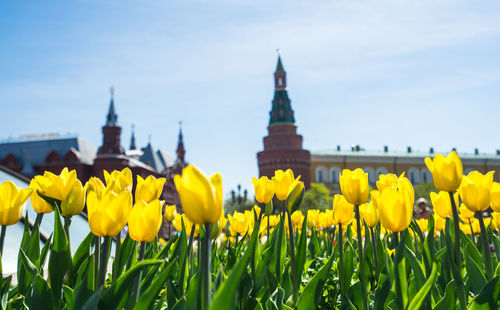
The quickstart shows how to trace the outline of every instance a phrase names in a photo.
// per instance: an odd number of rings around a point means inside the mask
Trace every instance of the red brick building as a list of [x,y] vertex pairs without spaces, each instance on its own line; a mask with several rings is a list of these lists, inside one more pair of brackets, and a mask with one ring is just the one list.
[[272,101],[272,108],[270,114],[270,120],[268,128],[268,134],[263,140],[265,149],[257,154],[259,173],[260,176],[265,176],[272,177],[276,169],[292,169],[295,175],[300,175],[305,184],[306,188],[309,188],[310,182],[310,151],[304,150],[302,145],[303,139],[301,135],[297,134],[297,127],[295,124],[294,112],[291,106],[291,101],[288,97],[286,79],[286,74],[280,56],[278,56],[277,68],[274,74],[275,88],[274,97]]
[[[24,137],[20,139],[8,139],[0,143],[0,165],[4,166],[11,170],[30,178],[47,170],[58,174],[65,167],[76,170],[78,177],[83,183],[93,176],[103,178],[103,171],[121,170],[126,167],[130,168],[133,174],[134,185],[138,174],[144,178],[150,175],[157,177],[166,177],[167,179],[161,199],[166,201],[166,205],[176,204],[179,212],[183,212],[173,180],[173,175],[182,173],[182,169],[186,166],[182,130],[179,131],[179,139],[177,147],[177,157],[175,161],[162,150],[154,150],[150,142],[140,150],[136,149],[134,133],[133,131],[129,150],[125,150],[121,144],[121,128],[118,123],[118,116],[116,112],[112,93],[105,124],[102,128],[103,141],[97,152],[92,144],[76,136],[60,136],[56,134]],[[160,235],[166,237],[166,223],[160,231]]]

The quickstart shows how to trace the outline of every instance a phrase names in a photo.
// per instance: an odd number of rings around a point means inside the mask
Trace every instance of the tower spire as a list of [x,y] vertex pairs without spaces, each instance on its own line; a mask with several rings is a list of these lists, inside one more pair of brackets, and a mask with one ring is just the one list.
[[136,150],[135,139],[135,126],[136,125],[132,124],[132,132],[131,137],[130,150]]
[[275,88],[275,92],[274,97],[272,101],[272,109],[270,113],[270,119],[269,126],[279,123],[295,124],[294,113],[291,107],[291,101],[288,96],[286,84],[286,73],[283,66],[281,58],[279,48],[278,51],[278,58],[276,70],[274,74]]
[[115,111],[114,102],[114,95],[115,91],[113,87],[112,88],[111,86],[110,91],[111,96],[109,109],[108,111],[106,125],[104,126],[117,126],[117,115]]
[[185,159],[185,151],[183,143],[182,125],[182,121],[180,121],[179,124],[179,128],[178,143],[176,151],[177,157],[176,162],[183,163],[184,163]]

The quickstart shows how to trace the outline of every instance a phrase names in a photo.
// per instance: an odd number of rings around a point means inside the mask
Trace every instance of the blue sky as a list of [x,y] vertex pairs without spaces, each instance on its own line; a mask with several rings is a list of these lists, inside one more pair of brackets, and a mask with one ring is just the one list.
[[132,123],[136,125],[137,144],[144,146],[151,134],[153,145],[173,155],[177,141],[178,123],[182,119],[188,161],[209,173],[222,172],[226,193],[240,182],[252,192],[250,178],[258,174],[256,152],[262,149],[273,93],[273,74],[276,64],[276,49],[280,47],[288,79],[289,94],[305,147],[313,151],[357,144],[369,150],[381,150],[385,144],[392,150],[404,151],[408,145],[423,151],[431,147],[444,153],[453,147],[471,153],[476,146],[482,152],[492,153],[500,147],[500,1],[383,0],[379,1],[215,1],[142,1],[1,1],[0,6],[0,139],[28,134],[53,132],[78,134],[98,147],[101,143],[101,130],[109,102],[109,86],[116,88],[115,102],[122,131],[122,144],[128,148]]

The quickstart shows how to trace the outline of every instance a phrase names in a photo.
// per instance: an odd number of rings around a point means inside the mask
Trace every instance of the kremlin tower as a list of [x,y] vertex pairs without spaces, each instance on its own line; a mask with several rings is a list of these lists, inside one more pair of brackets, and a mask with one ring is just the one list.
[[302,148],[303,137],[297,133],[297,127],[295,124],[294,112],[291,106],[291,102],[288,96],[286,84],[286,74],[280,57],[278,54],[278,61],[276,70],[274,74],[275,88],[274,97],[272,101],[272,105],[268,130],[268,134],[263,140],[265,149],[257,154],[259,171],[259,175],[270,177],[274,176],[274,171],[278,169],[292,169],[295,176],[301,175],[301,179],[304,183],[307,189],[310,185],[310,163],[311,157],[309,151]]

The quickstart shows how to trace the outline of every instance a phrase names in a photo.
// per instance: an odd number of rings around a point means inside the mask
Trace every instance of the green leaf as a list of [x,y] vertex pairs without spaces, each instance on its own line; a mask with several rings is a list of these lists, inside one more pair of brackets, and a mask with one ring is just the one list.
[[65,276],[71,269],[72,260],[71,259],[71,254],[68,240],[61,221],[61,217],[57,208],[55,209],[54,216],[54,241],[51,250],[49,260],[49,278],[51,286],[51,290],[55,305],[59,305],[61,300],[63,281]]
[[307,258],[307,251],[306,253],[307,247],[307,213],[304,217],[304,222],[303,220],[302,228],[296,251],[296,264],[297,280],[299,284],[299,287],[302,281],[302,277],[304,270],[305,263]]
[[258,239],[259,230],[260,226],[260,222],[257,221],[256,223],[246,250],[244,254],[232,270],[227,280],[223,282],[214,296],[210,309],[216,310],[236,309],[236,303],[237,293],[240,281],[247,267],[253,253]]
[[500,277],[495,277],[483,287],[481,291],[474,299],[469,305],[468,309],[472,310],[485,309],[498,309],[500,300]]
[[51,290],[46,280],[37,274],[34,280],[26,297],[25,302],[29,309],[52,310],[53,308],[53,304]]
[[39,273],[42,274],[43,274],[43,270],[47,256],[52,245],[52,239],[53,235],[51,234],[45,243],[41,251],[39,265]]
[[305,287],[297,302],[297,309],[299,310],[316,309],[317,307],[323,292],[323,287],[326,280],[330,272],[332,266],[334,255],[331,255],[329,259],[325,265],[320,269],[308,283]]
[[82,309],[87,300],[93,295],[94,291],[94,256],[90,256],[81,266],[81,268],[86,270],[83,277],[82,281],[77,285],[75,292],[74,309]]
[[482,269],[482,265],[481,261],[479,266],[475,260],[474,260],[470,244],[467,244],[465,248],[464,253],[465,260],[468,279],[467,284],[470,289],[474,294],[478,294],[482,288],[487,282],[485,275]]
[[[29,272],[26,271],[25,266],[22,262],[21,252],[18,253],[17,269],[17,273],[18,289],[20,294],[25,295],[29,289],[30,281],[30,277]],[[26,251],[28,250],[28,246],[30,239],[30,229],[28,224],[28,220],[25,220],[24,223],[24,230],[21,242],[20,248]],[[25,219],[28,219],[27,214]]]
[[94,235],[90,232],[86,237],[80,244],[75,253],[72,259],[72,266],[71,279],[74,279],[81,265],[84,261],[90,257],[91,253],[91,248],[92,240],[94,239]]
[[116,309],[120,303],[125,294],[128,290],[134,283],[136,277],[143,271],[150,267],[152,267],[162,263],[162,261],[156,260],[144,260],[139,262],[117,279],[117,281],[111,285],[108,289],[106,289],[100,299],[99,306],[100,309]]
[[20,253],[22,260],[22,262],[24,266],[28,272],[28,274],[30,277],[30,283],[32,282],[38,271],[38,269],[36,265],[29,259],[23,250],[24,249],[20,249]]
[[457,308],[456,286],[453,279],[446,285],[444,297],[437,303],[433,309],[434,310],[453,310]]
[[390,278],[385,274],[381,273],[378,281],[379,285],[375,291],[375,306],[374,308],[378,310],[383,310],[385,305],[386,300],[392,286],[392,284]]
[[410,303],[408,310],[419,310],[426,297],[428,293],[429,293],[437,278],[438,272],[437,264],[438,263],[434,262],[432,268],[431,275],[413,298]]
[[158,296],[161,290],[164,286],[168,278],[173,272],[176,266],[176,264],[172,262],[164,267],[161,272],[157,275],[155,279],[149,287],[142,294],[139,299],[135,306],[135,309],[151,309],[155,300]]

